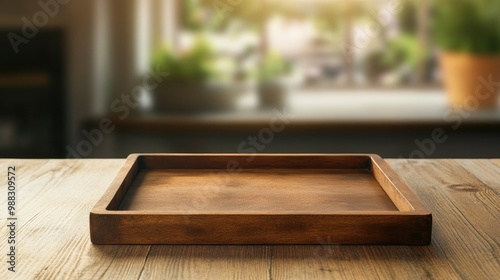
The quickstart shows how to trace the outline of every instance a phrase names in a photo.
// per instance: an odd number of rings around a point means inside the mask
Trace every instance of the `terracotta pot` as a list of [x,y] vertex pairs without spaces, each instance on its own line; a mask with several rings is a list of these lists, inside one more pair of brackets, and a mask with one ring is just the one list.
[[440,57],[440,63],[444,83],[450,105],[455,108],[465,108],[470,110],[492,108],[498,106],[498,90],[500,83],[500,55],[494,56],[482,56],[464,53],[459,53],[443,52]]

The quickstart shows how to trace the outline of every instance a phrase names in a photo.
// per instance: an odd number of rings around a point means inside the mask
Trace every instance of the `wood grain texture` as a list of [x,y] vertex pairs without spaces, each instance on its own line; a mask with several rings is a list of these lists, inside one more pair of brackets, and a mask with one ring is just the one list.
[[[500,234],[498,225],[499,211],[498,194],[490,190],[500,181],[500,168],[493,167],[489,160],[390,160],[391,165],[434,213],[433,239],[430,247],[385,246],[335,246],[327,245],[326,238],[320,239],[320,246],[274,246],[272,279],[334,279],[338,278],[367,279],[497,279],[499,274],[499,241]],[[478,180],[473,174],[479,174],[483,181]],[[487,166],[486,172],[480,167]]]
[[[98,247],[91,244],[88,235],[88,212],[114,176],[123,161],[106,160],[0,160],[0,170],[7,170],[7,166],[16,165],[18,184],[18,252],[18,264],[16,273],[9,272],[3,262],[0,271],[0,279],[80,279],[112,278],[118,274],[125,275],[129,279],[137,279],[143,266],[149,246],[123,247],[104,246]],[[2,220],[1,236],[6,238],[5,220]],[[6,204],[6,195],[1,195],[0,200],[3,209]],[[5,186],[2,182],[1,194],[6,194]],[[6,246],[2,246],[2,252],[7,252]]]
[[241,154],[134,154],[129,156],[123,168],[90,214],[91,241],[96,244],[308,244],[315,244],[318,237],[330,235],[332,244],[387,244],[426,245],[430,243],[432,215],[416,198],[406,185],[378,155],[286,154],[269,154],[263,155]]
[[[345,246],[320,244],[316,246],[277,246],[273,247],[272,270],[272,279],[461,279],[448,261],[436,247],[432,246],[419,247],[411,246]],[[327,242],[325,237],[320,243]]]
[[163,169],[141,170],[129,189],[120,206],[120,210],[138,210],[159,211],[173,213],[193,213],[232,214],[254,212],[285,214],[295,213],[300,214],[327,214],[333,211],[397,211],[397,209],[368,170],[352,171],[343,171],[323,169],[302,169],[298,170],[282,169],[263,170],[263,169],[246,170],[223,177],[217,174],[221,171],[217,169],[192,170],[178,169],[173,170]]
[[[498,191],[500,184],[500,160],[387,160],[390,164],[414,192],[434,213],[433,243],[429,246],[344,246],[326,245],[328,237],[319,238],[317,245],[299,246],[97,246],[90,243],[88,231],[88,213],[119,170],[125,160],[30,160],[0,159],[0,170],[6,170],[8,165],[14,164],[18,167],[20,219],[18,256],[19,260],[18,272],[14,274],[7,271],[5,263],[0,264],[0,279],[350,279],[498,279],[500,235],[498,231]],[[0,212],[6,206],[6,176],[0,178]],[[6,252],[6,233],[5,220],[1,220],[0,253]]]
[[141,279],[218,279],[222,280],[243,279],[267,279],[269,275],[269,258],[270,246],[175,246],[165,245],[163,246],[153,246],[151,251],[148,256],[148,261],[144,268]]
[[[500,198],[492,188],[477,178],[474,174],[482,174],[479,176],[489,176],[483,170],[470,168],[474,165],[490,166],[489,179],[497,177],[497,183],[500,178],[500,168],[492,169],[488,160],[430,160],[408,161],[401,160],[394,166],[413,187],[434,213],[433,245],[440,249],[453,266],[459,273],[460,277],[466,279],[496,279],[499,274],[499,241],[500,236],[499,217]],[[469,169],[463,167],[464,163],[471,166]]]

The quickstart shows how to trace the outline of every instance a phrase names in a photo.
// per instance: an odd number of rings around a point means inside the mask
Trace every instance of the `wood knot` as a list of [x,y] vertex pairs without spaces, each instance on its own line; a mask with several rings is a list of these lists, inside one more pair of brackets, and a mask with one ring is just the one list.
[[454,184],[452,185],[446,186],[449,188],[456,191],[474,192],[476,192],[480,190],[480,187],[471,185],[458,184]]

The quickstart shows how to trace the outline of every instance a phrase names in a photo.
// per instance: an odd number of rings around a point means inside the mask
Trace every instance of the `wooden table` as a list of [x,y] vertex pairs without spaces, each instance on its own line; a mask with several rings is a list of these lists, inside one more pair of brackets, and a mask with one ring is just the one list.
[[[434,220],[432,244],[428,246],[325,246],[326,240],[318,240],[318,245],[295,246],[98,246],[91,244],[89,237],[89,212],[123,164],[123,159],[96,160],[31,160],[1,159],[0,166],[3,175],[0,181],[0,212],[2,217],[0,234],[0,279],[171,279],[337,279],[341,278],[394,279],[497,279],[500,275],[499,255],[500,231],[499,221],[500,215],[500,160],[388,160],[393,167],[432,211]],[[15,166],[18,186],[17,201],[17,261],[15,273],[10,272],[6,261],[8,229],[7,224],[7,166]]]

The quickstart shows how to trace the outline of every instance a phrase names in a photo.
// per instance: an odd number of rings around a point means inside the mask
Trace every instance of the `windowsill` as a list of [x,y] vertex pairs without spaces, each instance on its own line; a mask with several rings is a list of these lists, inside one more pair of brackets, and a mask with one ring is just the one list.
[[[478,122],[500,122],[500,110],[468,110],[454,111],[448,106],[446,95],[442,90],[414,90],[410,89],[400,90],[337,90],[333,91],[329,90],[317,90],[311,91],[303,90],[290,94],[288,102],[288,109],[290,113],[296,115],[300,120],[321,121],[354,122],[367,122],[371,123],[390,122],[444,122],[455,116],[459,116],[465,122],[469,121]],[[247,95],[240,103],[241,108],[257,108],[257,95]]]
[[[439,90],[406,89],[397,91],[377,90],[334,90],[295,91],[289,94],[285,115],[290,121],[286,131],[324,130],[339,127],[345,128],[364,127],[370,129],[386,126],[394,126],[409,129],[413,127],[423,127],[452,126],[457,124],[475,128],[482,126],[495,126],[500,125],[500,103],[497,109],[472,112],[467,110],[453,111],[448,107],[445,93]],[[112,122],[119,127],[136,131],[159,131],[171,129],[178,131],[247,131],[269,126],[269,121],[276,113],[259,109],[257,95],[249,93],[242,96],[239,100],[235,110],[229,112],[183,115],[133,114],[124,119],[112,117]]]
[[[446,145],[440,145],[433,157],[498,157],[496,146],[499,141],[500,113],[498,109],[471,114],[467,111],[454,113],[448,109],[444,93],[437,91],[410,90],[386,92],[371,90],[369,92],[355,91],[341,91],[307,92],[291,93],[289,100],[289,113],[281,115],[258,109],[257,95],[245,95],[239,100],[238,109],[232,112],[189,115],[132,115],[122,119],[117,115],[111,116],[107,123],[112,123],[114,132],[106,144],[96,151],[95,156],[105,157],[112,156],[125,156],[133,152],[235,152],[241,143],[250,137],[256,137],[276,127],[280,132],[273,142],[266,146],[265,152],[348,153],[366,152],[379,154],[385,157],[410,156],[417,147],[416,139],[429,139],[437,129],[444,130],[449,140]],[[100,118],[91,120],[83,126],[89,131],[97,128],[103,123]]]

